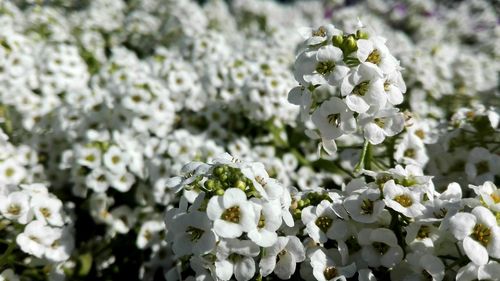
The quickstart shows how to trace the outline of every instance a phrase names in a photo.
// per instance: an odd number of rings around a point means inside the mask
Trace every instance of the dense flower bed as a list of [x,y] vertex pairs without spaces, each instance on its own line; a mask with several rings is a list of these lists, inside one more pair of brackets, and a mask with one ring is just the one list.
[[340,0],[275,2],[271,1],[117,0],[53,0],[41,1],[7,0],[0,2],[0,280],[281,280],[500,280],[500,83],[498,8],[487,1]]

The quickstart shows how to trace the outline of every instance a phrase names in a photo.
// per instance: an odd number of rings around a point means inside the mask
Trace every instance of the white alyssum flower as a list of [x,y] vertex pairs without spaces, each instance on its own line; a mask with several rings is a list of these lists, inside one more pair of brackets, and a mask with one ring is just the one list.
[[39,258],[43,258],[45,254],[55,241],[59,238],[61,234],[59,229],[55,228],[45,225],[45,222],[37,220],[34,220],[27,225],[22,233],[21,233],[16,237],[16,241],[21,250],[27,253]]
[[343,205],[353,220],[363,223],[372,223],[378,220],[381,214],[384,209],[385,205],[384,201],[380,199],[381,191],[377,188],[368,187],[366,188],[357,190],[350,195],[344,199]]
[[0,281],[20,281],[20,280],[19,276],[15,274],[15,272],[11,269],[6,269],[0,273]]
[[248,233],[248,237],[254,242],[258,245],[262,247],[268,247],[276,243],[278,237],[276,232],[280,227],[282,223],[281,210],[281,206],[279,200],[269,201],[268,202],[261,200],[252,198],[250,202],[251,202],[254,208],[256,216],[255,217],[257,227]]
[[463,248],[466,255],[477,265],[484,265],[488,263],[490,256],[494,258],[500,258],[500,228],[498,225],[496,218],[490,210],[482,206],[477,206],[469,213],[461,212],[456,214],[449,219],[449,227],[451,232],[455,238],[462,242]]
[[26,224],[33,219],[33,212],[30,205],[30,197],[27,192],[23,191],[15,191],[5,196],[0,195],[0,213],[6,218],[11,220],[15,220],[22,224]]
[[470,185],[469,187],[473,189],[475,193],[479,196],[485,206],[491,210],[495,212],[500,212],[500,190],[494,183],[490,181],[485,181],[482,185],[476,186]]
[[476,147],[470,151],[467,161],[465,165],[465,171],[467,175],[468,180],[476,184],[480,184],[486,181],[493,181],[495,176],[500,175],[500,165],[498,164],[500,161],[500,156],[497,155],[482,147]]
[[370,266],[374,267],[383,266],[387,268],[392,268],[402,260],[404,255],[403,250],[398,244],[397,238],[393,231],[386,228],[380,228],[374,229],[364,228],[358,234],[358,241],[362,248],[361,253],[362,257],[368,264]]
[[369,140],[371,144],[375,144],[374,145],[382,143],[386,137],[391,137],[399,133],[403,130],[404,126],[404,115],[394,108],[390,108],[379,111],[373,115],[367,114],[361,114],[359,117],[359,124],[363,129],[365,139]]
[[257,215],[252,205],[248,200],[246,194],[241,190],[237,188],[230,188],[225,191],[223,196],[215,196],[210,199],[207,206],[207,214],[209,219],[213,221],[214,225],[213,228],[216,234],[225,238],[237,238],[244,232],[254,231],[257,226],[255,218]]
[[406,134],[398,145],[394,154],[394,159],[400,163],[416,165],[422,167],[426,165],[429,160],[425,146],[423,142],[420,138],[413,134]]
[[212,228],[213,226],[206,213],[198,211],[191,211],[188,213],[184,213],[175,217],[175,219],[172,223],[166,222],[172,230],[172,234],[174,235],[172,248],[175,254],[180,257],[188,254],[201,255],[206,254],[215,248],[217,238]]
[[389,180],[384,184],[383,189],[384,201],[386,206],[408,217],[416,217],[422,215],[423,211],[425,208],[421,203],[423,194],[414,191],[406,187],[396,184],[394,180]]
[[307,234],[317,243],[325,243],[329,239],[336,240],[345,238],[348,232],[347,224],[344,220],[340,220],[334,211],[329,201],[323,199],[318,206],[309,206],[303,209],[301,218],[303,223],[306,227]]
[[266,248],[263,256],[260,261],[260,272],[264,277],[274,272],[280,279],[285,280],[290,278],[294,274],[296,267],[296,263],[299,263],[305,260],[305,250],[299,238],[295,236],[289,236],[281,237],[281,236],[277,238],[276,243],[270,247]]
[[326,251],[323,248],[315,249],[309,257],[311,266],[313,270],[313,274],[317,281],[329,281],[344,280],[353,276],[356,272],[356,266],[354,263],[344,266],[341,261],[340,253],[335,249],[331,249]]
[[234,239],[224,239],[219,242],[216,255],[217,259],[215,262],[215,270],[216,276],[222,280],[228,280],[234,275],[237,281],[246,281],[251,279],[255,274],[256,270],[254,258],[260,253],[259,247],[251,241]]
[[55,226],[63,226],[64,222],[63,213],[63,209],[62,211],[63,206],[62,202],[57,198],[50,196],[37,194],[32,196],[30,203],[32,208],[33,208],[36,219],[41,220],[39,221],[44,221],[48,224]]
[[329,139],[336,139],[345,134],[354,133],[357,127],[353,112],[348,109],[344,101],[337,97],[333,97],[322,103],[314,112],[311,117],[312,121],[319,130],[323,138]]

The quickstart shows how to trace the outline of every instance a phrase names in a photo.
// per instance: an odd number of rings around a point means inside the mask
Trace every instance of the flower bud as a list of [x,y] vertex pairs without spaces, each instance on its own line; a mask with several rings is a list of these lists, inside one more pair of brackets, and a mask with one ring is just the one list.
[[342,46],[342,44],[344,41],[344,39],[342,35],[337,35],[332,37],[332,42],[334,46],[338,47]]

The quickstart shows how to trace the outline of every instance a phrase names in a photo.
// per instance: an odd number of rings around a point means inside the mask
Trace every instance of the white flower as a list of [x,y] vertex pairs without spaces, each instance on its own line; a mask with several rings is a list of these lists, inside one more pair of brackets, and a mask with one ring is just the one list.
[[404,187],[395,183],[394,180],[389,180],[384,184],[383,189],[384,201],[387,207],[391,208],[396,211],[408,217],[416,217],[422,215],[423,211],[425,208],[421,202],[422,193],[418,193],[406,187]]
[[108,224],[112,227],[109,229],[113,235],[114,231],[115,232],[123,234],[128,233],[135,224],[137,220],[136,214],[126,205],[121,205],[121,206],[114,208],[110,213],[111,216],[108,219]]
[[21,233],[16,237],[16,241],[21,250],[38,258],[42,258],[45,253],[50,246],[59,238],[61,234],[59,230],[46,225],[43,221],[34,220],[27,225],[22,233]]
[[218,246],[215,264],[216,270],[215,270],[217,277],[223,280],[229,280],[233,274],[238,281],[246,281],[251,279],[255,274],[255,262],[253,258],[258,255],[260,251],[258,246],[252,242],[247,240],[229,239],[223,239]]
[[482,201],[485,205],[485,206],[491,210],[496,212],[500,212],[500,191],[494,183],[490,181],[485,181],[482,185],[478,186],[474,186],[470,185],[469,187],[473,189],[476,194],[480,196]]
[[394,159],[399,162],[402,163],[416,165],[422,167],[426,165],[429,159],[424,144],[420,138],[413,134],[406,134],[401,142],[397,145],[396,150],[394,154]]
[[201,162],[191,162],[182,167],[181,172],[186,175],[182,177],[180,176],[169,178],[166,183],[166,187],[173,189],[174,192],[178,192],[187,185],[195,181],[198,176],[205,174],[209,170],[211,166]]
[[253,207],[247,199],[246,194],[241,190],[237,188],[230,188],[225,191],[224,196],[215,196],[210,199],[207,206],[207,214],[210,220],[214,221],[214,226],[213,228],[216,234],[225,238],[235,238],[240,236],[244,232],[248,232],[254,230],[257,226],[255,219],[256,215]]
[[349,109],[358,113],[366,113],[373,105],[374,109],[381,109],[385,104],[387,100],[383,80],[372,73],[365,71],[359,66],[356,71],[350,73],[342,80],[341,89],[341,95],[346,98],[346,103]]
[[137,236],[136,244],[139,249],[145,249],[151,247],[153,243],[158,243],[161,238],[160,234],[164,231],[165,225],[162,221],[158,220],[151,220],[143,222]]
[[500,228],[495,217],[490,210],[482,206],[477,206],[469,213],[465,213],[461,212],[456,214],[450,218],[449,223],[450,231],[458,240],[463,242],[463,248],[466,255],[477,265],[485,265],[488,261],[490,256],[494,258],[500,258]]
[[216,247],[216,236],[212,228],[212,223],[204,212],[197,211],[192,211],[189,213],[185,213],[175,218],[172,223],[166,223],[171,230],[174,236],[172,248],[175,254],[180,257],[188,254],[201,255],[206,254]]
[[262,247],[268,247],[276,243],[277,239],[277,231],[281,225],[282,221],[281,212],[281,206],[279,200],[267,201],[252,198],[250,202],[252,203],[256,215],[254,220],[258,227],[247,233],[248,237],[254,242],[258,245]]
[[316,109],[312,115],[312,121],[320,131],[322,137],[329,140],[336,139],[344,134],[354,133],[356,129],[356,121],[354,117],[353,112],[348,109],[344,101],[336,97],[333,97],[324,102]]
[[116,146],[110,146],[106,152],[103,157],[103,162],[106,168],[113,172],[114,173],[118,174],[122,174],[126,172],[126,164],[128,161],[127,155],[119,148]]
[[404,254],[402,249],[398,244],[397,237],[391,230],[384,228],[371,229],[365,228],[358,233],[358,242],[362,247],[361,254],[363,258],[368,264],[369,266],[374,267],[383,266],[388,268],[392,268],[402,260]]
[[364,129],[364,135],[365,139],[369,140],[373,144],[379,144],[384,141],[386,137],[390,137],[395,135],[402,131],[404,127],[404,117],[402,113],[398,112],[398,110],[394,108],[390,109],[386,109],[378,111],[375,115],[361,114],[359,117],[359,123]]
[[315,66],[314,73],[308,75],[304,75],[304,80],[314,85],[323,84],[338,85],[341,80],[345,77],[349,70],[349,69],[343,62],[343,55],[342,50],[338,48],[331,45],[327,45],[318,49],[316,53],[316,62]]
[[312,253],[310,257],[310,263],[313,270],[313,274],[317,281],[329,281],[344,280],[353,276],[356,272],[356,265],[353,263],[349,265],[345,266],[342,265],[340,255],[336,249],[330,249],[326,252],[324,248],[319,248]]
[[272,246],[265,249],[265,253],[260,262],[260,267],[262,276],[267,276],[273,272],[281,279],[285,280],[290,278],[295,271],[296,267],[296,263],[299,263],[305,260],[305,252],[304,247],[297,236],[287,236],[285,237],[278,237],[277,242]]
[[372,223],[378,220],[378,219],[385,207],[384,201],[380,200],[380,190],[376,188],[367,187],[367,188],[357,190],[349,196],[345,198],[343,204],[345,208],[353,220],[363,223]]
[[106,170],[101,167],[92,170],[86,177],[86,184],[88,187],[96,192],[105,192],[109,187],[109,183],[107,179],[107,174]]
[[0,195],[0,213],[6,218],[12,220],[16,220],[21,224],[26,224],[33,219],[33,213],[30,207],[30,203],[29,201],[30,197],[27,192],[19,191],[15,191],[4,197]]
[[91,169],[99,167],[101,164],[101,154],[102,154],[100,149],[96,147],[78,147],[77,153],[77,163],[80,165],[87,167]]
[[387,96],[387,100],[390,104],[395,105],[401,104],[403,101],[403,95],[406,91],[406,86],[400,71],[395,71],[387,75],[387,77],[383,83],[384,90]]
[[12,158],[4,161],[0,162],[0,183],[7,184],[12,184],[16,185],[18,184],[23,180],[27,173],[25,168],[16,161],[15,162]]
[[388,49],[385,45],[386,39],[379,36],[374,36],[367,39],[361,39],[357,40],[357,47],[356,56],[364,67],[375,73],[380,76],[387,74],[392,73],[397,70],[397,67],[399,67],[399,63],[390,53]]
[[495,176],[500,174],[500,156],[490,152],[486,149],[481,147],[476,147],[470,151],[465,167],[465,171],[467,175],[468,180],[476,184],[480,184],[486,181],[493,181]]
[[494,261],[490,261],[490,262],[484,265],[478,265],[472,262],[464,266],[458,270],[456,277],[456,281],[462,281],[485,280],[496,280],[497,277],[500,276],[500,263]]
[[305,41],[307,45],[317,45],[331,39],[335,35],[339,35],[343,33],[332,25],[328,24],[319,27],[315,29],[308,27],[303,27],[299,29],[299,32]]
[[244,175],[252,181],[254,188],[258,191],[260,195],[269,200],[278,199],[282,196],[284,188],[276,179],[270,178],[263,164],[259,162],[255,162],[245,165],[241,170],[242,174]]
[[64,223],[63,218],[62,203],[59,199],[45,195],[37,194],[32,196],[31,201],[31,206],[37,219],[51,225],[56,226],[62,226]]
[[443,280],[445,273],[445,267],[441,259],[431,254],[420,252],[412,252],[407,254],[406,261],[404,261],[391,270],[391,280],[396,280],[409,281],[431,279],[437,281]]
[[306,227],[306,231],[313,240],[318,243],[324,243],[329,239],[336,240],[338,239],[343,240],[347,236],[348,230],[347,224],[345,221],[338,219],[337,215],[334,211],[329,201],[323,199],[318,206],[308,206],[302,210],[302,222]]
[[16,275],[12,269],[6,269],[0,273],[0,281],[20,281],[20,279],[18,275]]

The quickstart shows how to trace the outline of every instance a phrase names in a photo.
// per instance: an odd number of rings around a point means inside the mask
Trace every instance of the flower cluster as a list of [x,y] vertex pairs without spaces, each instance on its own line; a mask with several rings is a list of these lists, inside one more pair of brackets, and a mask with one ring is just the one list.
[[17,244],[21,251],[39,259],[44,263],[48,265],[49,270],[55,275],[63,275],[58,265],[68,260],[74,248],[73,228],[72,218],[68,216],[61,200],[49,192],[46,186],[42,184],[22,184],[19,186],[9,184],[0,186],[0,214],[3,219],[1,223],[2,229],[6,229],[10,235],[2,237],[2,240],[9,243],[9,247],[7,253],[12,252]]
[[386,45],[386,38],[373,34],[369,34],[362,29],[357,29],[354,34],[345,33],[331,25],[325,25],[315,29],[303,29],[302,33],[305,38],[305,48],[297,57],[294,70],[295,79],[301,84],[290,91],[289,102],[300,106],[302,119],[305,123],[310,119],[319,133],[309,132],[322,140],[322,145],[330,154],[336,151],[335,139],[347,135],[354,134],[360,129],[364,133],[364,138],[372,144],[381,144],[385,138],[393,136],[401,132],[404,127],[404,116],[395,106],[403,102],[403,95],[406,91],[406,86],[401,75],[399,62],[390,52]]

